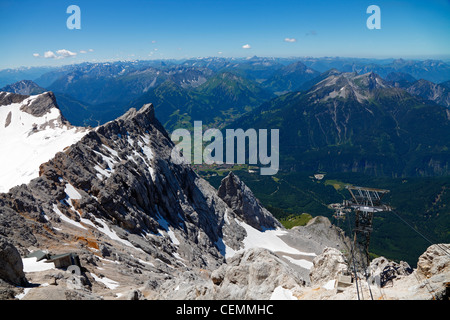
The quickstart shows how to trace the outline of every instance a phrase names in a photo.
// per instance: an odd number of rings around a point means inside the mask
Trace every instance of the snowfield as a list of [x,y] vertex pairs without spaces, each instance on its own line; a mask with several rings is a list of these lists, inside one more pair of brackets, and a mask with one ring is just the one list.
[[[227,260],[236,254],[252,248],[263,248],[280,253],[282,257],[286,259],[290,262],[308,270],[312,268],[313,263],[304,259],[295,259],[285,254],[307,256],[314,258],[316,255],[315,253],[303,252],[286,244],[280,237],[281,236],[287,233],[287,231],[279,229],[260,231],[254,228],[242,221],[237,221],[239,225],[245,229],[247,234],[246,238],[243,240],[244,248],[237,251],[234,250],[230,247],[221,239],[216,243],[216,245]],[[225,221],[229,220],[225,214]]]
[[55,269],[55,266],[53,262],[46,262],[47,260],[46,259],[39,261],[38,262],[36,257],[32,257],[28,258],[24,258],[22,259],[23,265],[23,270],[25,273],[36,272],[44,271],[48,270]]
[[53,158],[56,153],[62,151],[67,147],[79,141],[88,131],[88,129],[72,127],[62,123],[60,119],[61,115],[60,110],[55,107],[41,117],[36,117],[19,109],[23,106],[31,103],[39,96],[31,96],[20,103],[15,103],[5,106],[0,106],[0,148],[1,152],[0,163],[0,192],[6,192],[13,187],[22,184],[28,183],[33,179],[39,177],[39,166]]

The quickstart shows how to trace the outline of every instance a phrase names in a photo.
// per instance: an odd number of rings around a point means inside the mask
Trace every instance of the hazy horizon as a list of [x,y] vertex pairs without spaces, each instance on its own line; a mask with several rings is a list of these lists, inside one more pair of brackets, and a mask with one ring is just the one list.
[[[298,1],[249,0],[245,1],[194,0],[190,1],[164,0],[130,0],[126,2],[100,0],[96,1],[80,0],[74,1],[26,0],[20,1],[0,0],[0,38],[6,49],[0,52],[0,69],[36,66],[58,66],[91,62],[142,60],[185,60],[198,57],[220,57],[233,58],[253,56],[264,57],[348,57],[377,59],[398,58],[409,60],[450,60],[450,18],[450,2],[445,0],[388,2],[383,0],[373,2],[350,0],[337,2],[328,0],[314,2]],[[380,8],[380,29],[371,29],[366,25],[372,14],[366,12],[373,3]],[[69,29],[72,12],[67,13],[72,4],[79,7],[79,29]]]
[[327,56],[291,56],[287,57],[271,56],[259,56],[255,55],[250,57],[234,57],[212,56],[199,57],[179,58],[139,59],[113,59],[97,61],[94,60],[90,61],[85,61],[66,63],[55,65],[50,64],[46,65],[30,65],[28,66],[24,65],[0,69],[0,71],[9,70],[15,70],[37,68],[58,68],[83,64],[93,64],[100,63],[98,64],[125,62],[148,62],[152,61],[156,62],[160,61],[164,62],[165,61],[177,63],[181,63],[190,60],[215,59],[237,60],[241,61],[248,60],[253,58],[268,59],[293,60],[312,59],[331,59],[354,60],[363,60],[378,61],[386,63],[390,61],[400,60],[401,59],[407,61],[441,61],[445,63],[450,63],[450,56],[432,57],[410,57],[412,58],[404,57],[359,57]]

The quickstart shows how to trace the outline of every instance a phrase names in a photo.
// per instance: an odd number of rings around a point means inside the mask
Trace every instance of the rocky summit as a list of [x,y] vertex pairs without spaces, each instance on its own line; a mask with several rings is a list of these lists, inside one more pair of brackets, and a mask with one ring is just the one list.
[[[450,279],[450,260],[445,252],[450,247],[443,244],[429,249],[420,260],[417,270],[398,271],[397,265],[387,259],[374,261],[373,274],[369,280],[362,272],[355,280],[346,283],[342,277],[348,275],[350,240],[325,217],[315,217],[305,226],[287,230],[265,209],[246,185],[233,172],[224,178],[218,190],[196,174],[189,165],[172,163],[171,158],[173,144],[164,128],[156,118],[153,105],[147,104],[138,110],[134,108],[115,120],[86,131],[70,145],[53,153],[49,160],[38,165],[38,175],[26,184],[15,185],[0,196],[0,298],[32,300],[199,299],[359,299],[357,288],[361,286],[361,293],[371,291],[375,299],[443,299],[448,296],[448,283]],[[1,93],[0,97],[6,98],[0,109],[22,102],[30,98]],[[33,105],[42,107],[44,103],[29,103],[25,112],[34,117],[46,116],[47,108],[33,109]],[[379,280],[387,265],[395,269],[387,286],[382,287]],[[32,98],[47,102],[51,94]],[[52,129],[48,126],[41,131]]]

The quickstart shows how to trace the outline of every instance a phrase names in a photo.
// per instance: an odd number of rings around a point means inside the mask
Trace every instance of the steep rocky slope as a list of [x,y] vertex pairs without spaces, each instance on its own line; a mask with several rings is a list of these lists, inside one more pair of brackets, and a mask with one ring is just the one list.
[[[170,158],[173,145],[164,129],[155,118],[153,106],[149,104],[138,110],[132,109],[120,118],[88,132],[76,143],[58,153],[49,161],[42,164],[39,169],[39,177],[31,180],[28,185],[15,186],[7,193],[0,195],[0,236],[16,247],[23,257],[33,250],[47,250],[54,254],[75,252],[80,256],[90,292],[95,296],[97,282],[93,274],[106,273],[121,286],[126,284],[136,288],[150,278],[159,285],[168,274],[177,279],[188,270],[197,274],[201,270],[213,270],[225,263],[225,259],[255,245],[255,236],[267,237],[267,245],[296,254],[302,251],[288,245],[278,237],[287,232],[279,228],[279,223],[261,206],[247,187],[231,175],[224,180],[224,185],[228,185],[230,180],[236,183],[235,190],[244,190],[244,203],[252,203],[254,212],[264,212],[267,231],[262,232],[246,223],[246,213],[229,206],[207,182],[197,176],[189,166],[174,164]],[[221,194],[228,202],[233,195]],[[240,204],[241,199],[231,202]]]
[[[147,103],[140,110],[132,109],[119,118],[87,132],[71,146],[61,150],[39,167],[39,176],[26,184],[18,185],[0,195],[0,263],[8,272],[0,273],[1,299],[275,299],[281,297],[317,297],[311,294],[318,277],[310,275],[316,262],[327,247],[336,248],[338,255],[348,251],[349,240],[325,218],[317,217],[306,226],[287,230],[260,204],[251,191],[238,177],[231,173],[224,179],[218,191],[202,179],[187,165],[178,165],[171,161],[172,143],[167,133],[155,117],[153,105]],[[74,252],[80,259],[82,269],[74,273],[59,267],[52,256]],[[40,261],[27,255],[40,249],[50,256]],[[15,252],[12,259],[5,259],[9,252]],[[330,290],[329,298],[339,298]]]

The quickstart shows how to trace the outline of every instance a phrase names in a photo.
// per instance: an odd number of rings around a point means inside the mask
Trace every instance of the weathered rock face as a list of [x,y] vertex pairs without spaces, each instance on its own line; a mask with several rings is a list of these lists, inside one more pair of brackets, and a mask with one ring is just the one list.
[[305,281],[285,262],[272,252],[266,249],[258,248],[253,248],[240,253],[236,255],[219,268],[210,273],[196,273],[190,272],[182,274],[175,278],[170,279],[161,285],[156,285],[155,282],[149,282],[145,290],[150,292],[151,299],[165,299],[188,300],[196,299],[201,300],[256,300],[269,300],[278,286],[295,293],[300,291],[305,285]]
[[1,279],[11,284],[19,286],[26,286],[27,282],[25,275],[23,271],[23,265],[20,254],[16,248],[4,238],[0,237],[0,279]]
[[419,258],[417,266],[417,270],[427,278],[433,275],[436,275],[442,273],[450,273],[450,257],[449,259],[450,245],[448,244],[436,244],[427,248],[427,249]]
[[29,97],[28,95],[12,94],[8,92],[0,92],[0,106],[8,105],[14,103],[19,103]]
[[277,287],[281,287],[295,292],[305,285],[305,281],[285,262],[272,252],[268,250],[259,248],[254,248],[243,252],[233,257],[227,264],[222,266],[211,274],[211,279],[214,284],[214,299],[222,300],[227,299],[244,299],[248,300],[261,299],[269,299]]
[[[53,92],[46,92],[35,96],[35,99],[32,99],[28,104],[22,105],[20,110],[36,117],[40,117],[48,112],[57,105],[56,98]],[[30,95],[12,93],[8,92],[0,92],[0,106],[23,102],[25,99],[30,98]],[[62,116],[61,118],[66,122],[66,121]]]
[[21,111],[23,111],[28,113],[36,117],[40,117],[42,116],[48,112],[57,105],[56,100],[56,98],[52,92],[47,92],[37,96],[32,102],[28,104],[21,107]]
[[319,285],[324,284],[329,281],[337,278],[338,274],[346,272],[348,268],[347,263],[343,255],[338,249],[326,247],[322,254],[316,257],[313,261],[313,266],[310,271],[310,277],[312,285]]
[[226,202],[228,206],[233,209],[233,211],[249,225],[261,231],[267,229],[284,228],[279,221],[276,220],[269,211],[262,207],[258,200],[251,191],[237,176],[230,172],[227,177],[223,179],[219,188],[218,193],[219,197]]
[[[5,199],[0,199],[0,238],[3,237],[7,239],[12,245],[16,246],[19,252],[24,256],[27,252],[26,248],[36,244],[37,240],[33,231],[33,230],[39,233],[44,230],[38,221],[25,218],[20,214],[30,208],[23,203],[28,202],[28,196],[31,196],[28,189],[24,188],[24,192],[20,195],[23,200],[16,199],[12,201],[8,196],[4,195]],[[39,212],[39,208],[34,208],[32,212]],[[30,214],[31,217],[38,217],[41,215]]]

